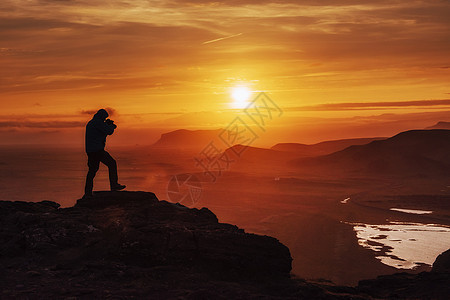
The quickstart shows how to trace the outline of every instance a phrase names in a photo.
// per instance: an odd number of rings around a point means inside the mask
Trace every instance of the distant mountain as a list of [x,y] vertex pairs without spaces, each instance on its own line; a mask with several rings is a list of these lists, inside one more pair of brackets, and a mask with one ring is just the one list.
[[450,122],[441,121],[432,126],[427,127],[424,129],[443,129],[450,130]]
[[311,144],[287,143],[281,143],[274,145],[271,149],[273,150],[289,152],[295,152],[299,156],[317,156],[329,154],[346,148],[353,145],[361,145],[369,143],[375,140],[385,139],[385,137],[375,137],[373,138],[362,138],[346,139],[326,141],[315,144]]
[[421,175],[434,176],[432,175],[446,176],[450,175],[450,130],[412,130],[403,132],[385,140],[377,140],[365,145],[361,145],[351,146],[343,150],[327,155],[318,157],[297,159],[292,162],[301,168],[331,172],[344,173],[344,172],[369,173],[374,174],[412,176]]
[[359,139],[351,139],[331,141],[327,141],[311,145],[292,143],[281,143],[274,146],[269,149],[242,145],[238,144],[225,150],[224,153],[228,159],[232,159],[233,166],[247,167],[251,163],[257,170],[271,168],[275,166],[287,166],[288,161],[295,159],[307,157],[313,157],[331,153],[345,148],[349,145],[356,145],[368,143],[383,138],[361,138]]
[[155,148],[162,148],[196,150],[200,150],[202,149],[222,132],[222,129],[212,130],[192,130],[181,129],[173,131],[161,135],[160,139],[150,147]]

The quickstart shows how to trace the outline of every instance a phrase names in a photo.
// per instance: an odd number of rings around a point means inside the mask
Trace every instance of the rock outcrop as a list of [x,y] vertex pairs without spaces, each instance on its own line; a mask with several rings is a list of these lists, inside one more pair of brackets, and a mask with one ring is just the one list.
[[[290,284],[291,257],[288,248],[272,237],[249,234],[233,225],[219,223],[215,215],[207,209],[190,209],[181,205],[158,200],[153,193],[139,192],[98,192],[93,199],[79,200],[74,207],[60,209],[57,203],[46,201],[35,203],[0,201],[0,298],[63,298],[68,297],[91,298],[125,297],[129,298],[188,299],[213,299],[251,298],[261,294],[267,296],[285,294],[289,285],[293,296],[298,286]],[[312,287],[313,295],[326,293],[321,289]],[[275,287],[281,283],[283,288]]]
[[374,298],[391,299],[449,299],[450,291],[450,249],[439,255],[435,261],[431,272],[422,272],[418,274],[400,273],[384,276],[380,276],[375,279],[360,281],[357,288],[359,293],[373,296]]
[[423,272],[418,274],[400,273],[383,276],[379,276],[375,279],[360,281],[357,289],[360,294],[369,295],[378,299],[440,299],[444,300],[449,299],[450,291],[450,273]]
[[438,256],[433,264],[432,272],[445,273],[450,273],[450,249],[442,253]]
[[435,263],[436,272],[424,273],[416,275],[402,274],[380,277],[370,281],[362,281],[358,287],[342,287],[322,282],[312,282],[290,278],[291,258],[288,248],[274,238],[247,233],[233,225],[220,223],[212,212],[205,208],[191,209],[181,205],[158,200],[152,192],[98,192],[93,199],[79,200],[74,207],[60,208],[56,202],[44,201],[35,203],[0,201],[0,299],[236,299],[364,299],[397,297],[404,298],[442,298],[448,294],[448,252]]

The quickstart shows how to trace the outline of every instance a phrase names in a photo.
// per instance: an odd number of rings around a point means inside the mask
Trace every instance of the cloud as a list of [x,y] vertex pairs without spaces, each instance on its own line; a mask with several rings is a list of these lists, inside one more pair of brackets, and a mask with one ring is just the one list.
[[413,107],[430,108],[438,106],[446,107],[450,106],[450,99],[443,99],[441,100],[424,100],[404,101],[382,102],[364,102],[342,103],[332,103],[315,105],[309,106],[305,106],[285,108],[286,110],[291,111],[329,111],[352,110],[379,110],[388,108],[393,109],[398,108]]
[[[5,0],[0,3],[0,38],[1,42],[0,95],[44,95],[39,101],[46,108],[51,100],[45,100],[46,95],[64,96],[72,109],[80,110],[80,106],[91,107],[92,100],[101,94],[136,97],[135,103],[153,101],[152,95],[179,95],[179,101],[173,106],[184,106],[187,94],[203,93],[215,96],[226,88],[225,80],[230,77],[261,81],[262,89],[289,89],[291,99],[299,98],[299,90],[321,89],[333,98],[336,93],[326,91],[331,88],[345,86],[362,90],[366,87],[376,87],[381,92],[386,85],[398,85],[400,90],[408,92],[411,86],[424,91],[419,97],[424,97],[427,90],[434,98],[448,83],[448,70],[438,67],[446,65],[450,48],[448,35],[450,7],[445,0],[427,1],[368,1],[346,0],[341,1],[283,0],[261,1],[251,0],[205,1],[157,1],[135,0],[58,1],[30,0],[25,7],[20,1]],[[78,101],[82,96],[85,102],[78,107]],[[241,38],[232,38],[236,33],[242,34]],[[161,104],[154,102],[155,111]],[[226,42],[217,42],[226,38]]]
[[[190,75],[186,73],[187,66],[202,64],[209,59],[200,49],[202,41],[209,40],[217,35],[205,30],[188,26],[164,26],[135,22],[115,22],[102,26],[70,22],[21,17],[0,20],[0,38],[7,46],[0,53],[8,59],[3,60],[0,72],[0,93],[32,91],[73,90],[114,90],[171,87],[187,80]],[[7,70],[17,70],[12,72]]]
[[219,38],[218,38],[211,40],[203,42],[202,44],[207,44],[216,42],[224,40],[235,37],[242,35],[242,33],[238,33],[238,34],[231,35]]
[[0,124],[0,128],[53,128],[57,129],[58,128],[72,128],[81,127],[85,126],[85,122],[73,121],[29,121],[25,120],[23,121],[1,121]]
[[[105,107],[104,109],[107,111],[110,117],[115,116],[117,112],[114,108],[110,107]],[[80,112],[81,114],[94,115],[100,108],[97,109],[83,110]]]

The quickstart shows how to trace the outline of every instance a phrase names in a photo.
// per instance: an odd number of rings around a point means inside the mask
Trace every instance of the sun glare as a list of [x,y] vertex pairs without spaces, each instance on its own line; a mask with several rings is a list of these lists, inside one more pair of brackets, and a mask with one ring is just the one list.
[[233,104],[232,102],[232,107],[235,108],[240,109],[244,108],[248,105],[248,101],[251,95],[251,92],[247,87],[243,86],[239,86],[234,88],[233,87],[231,95],[234,100]]

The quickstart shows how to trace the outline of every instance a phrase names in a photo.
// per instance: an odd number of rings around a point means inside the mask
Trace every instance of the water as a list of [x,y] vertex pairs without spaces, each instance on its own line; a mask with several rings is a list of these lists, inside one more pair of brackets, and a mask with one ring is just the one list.
[[376,252],[376,257],[384,264],[400,269],[413,269],[417,267],[421,264],[432,265],[438,255],[450,248],[450,227],[445,225],[433,224],[410,223],[392,222],[385,225],[354,224],[354,229],[358,240],[358,244],[364,247]]
[[340,203],[345,204],[347,204],[350,199],[350,197],[346,198],[344,200],[340,201]]
[[425,214],[430,214],[434,212],[432,211],[421,210],[409,209],[391,208],[389,209],[392,211],[397,211],[412,214],[420,214],[418,215]]

